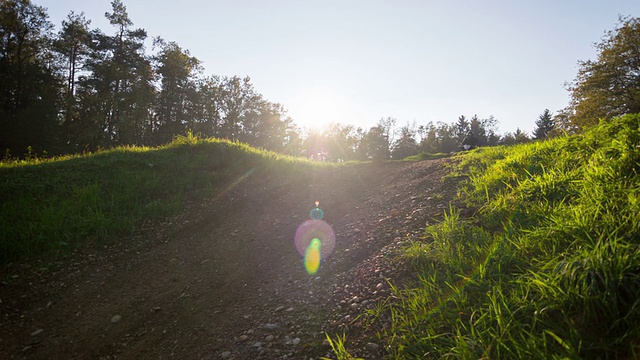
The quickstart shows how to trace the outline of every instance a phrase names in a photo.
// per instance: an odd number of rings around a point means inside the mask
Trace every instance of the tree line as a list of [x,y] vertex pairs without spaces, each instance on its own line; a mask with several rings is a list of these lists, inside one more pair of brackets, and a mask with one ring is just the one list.
[[321,133],[302,134],[281,104],[272,103],[256,92],[249,78],[213,76],[204,76],[200,61],[176,43],[157,37],[153,39],[154,54],[150,55],[145,52],[146,31],[134,27],[121,0],[112,1],[112,11],[104,14],[112,26],[110,34],[90,27],[91,22],[81,13],[70,12],[58,32],[54,32],[45,9],[26,0],[2,0],[0,22],[0,67],[2,92],[0,100],[0,149],[8,149],[19,157],[27,150],[54,154],[82,152],[122,145],[159,145],[171,141],[174,136],[189,131],[208,137],[218,137],[245,142],[257,147],[298,155],[302,154],[333,161],[399,158],[419,152],[449,152],[459,150],[463,137],[473,133],[479,146],[500,144],[495,118],[480,119],[476,116],[467,119],[462,115],[454,125],[442,123],[395,128],[396,120],[392,118],[381,119],[377,125],[368,129],[356,128],[350,125],[333,124]]
[[257,92],[248,77],[203,76],[201,62],[176,43],[158,37],[153,39],[154,55],[145,53],[146,31],[134,27],[121,0],[112,1],[112,11],[104,14],[113,27],[108,34],[99,29],[90,29],[90,21],[82,14],[70,13],[56,34],[44,8],[33,4],[30,0],[2,0],[0,5],[0,147],[20,154],[27,149],[57,153],[72,153],[124,145],[157,145],[169,142],[174,136],[190,130],[208,137],[218,137],[247,142],[255,146],[286,153],[292,147],[300,147],[300,134],[281,104],[270,102]]
[[332,124],[326,129],[303,134],[281,104],[270,102],[257,92],[249,77],[205,75],[200,61],[176,43],[157,37],[152,39],[152,54],[146,53],[145,42],[148,36],[144,29],[135,28],[121,0],[111,1],[112,10],[104,14],[112,27],[108,33],[90,27],[91,22],[81,13],[70,12],[57,33],[49,21],[46,9],[27,0],[0,0],[0,147],[7,155],[20,156],[26,152],[58,154],[83,152],[123,145],[161,145],[188,131],[207,137],[218,137],[241,141],[260,148],[332,161],[400,159],[420,152],[447,153],[477,146],[509,145],[578,131],[599,121],[627,113],[640,112],[640,22],[638,18],[621,18],[617,28],[607,33],[598,45],[598,60],[580,62],[578,76],[566,86],[571,95],[571,104],[554,114],[547,109],[539,116],[532,137],[520,130],[502,135],[497,134],[497,120],[491,116],[487,118],[461,116],[454,123],[430,122],[425,125],[407,124],[399,127],[395,118],[381,118],[377,125],[368,129],[356,128],[352,125]]
[[310,133],[304,140],[304,151],[308,154],[317,156],[330,161],[371,160],[401,159],[421,152],[434,153],[447,153],[461,151],[463,140],[473,137],[476,146],[491,146],[500,144],[504,138],[497,135],[496,130],[497,120],[491,116],[486,119],[481,119],[476,114],[470,118],[460,116],[457,123],[451,124],[440,122],[435,123],[430,122],[426,125],[406,124],[398,128],[397,119],[390,117],[380,119],[376,126],[372,127],[367,131],[353,126],[336,123],[332,124],[325,130]]
[[570,104],[554,113],[545,108],[535,121],[535,128],[531,135],[519,130],[501,135],[497,133],[497,120],[492,116],[485,118],[460,116],[456,123],[430,122],[426,125],[409,124],[396,128],[396,118],[382,118],[376,126],[366,131],[349,125],[333,124],[323,132],[313,133],[305,139],[304,146],[306,152],[331,161],[375,159],[401,159],[421,152],[430,153],[446,153],[463,150],[465,143],[469,147],[503,145],[511,145],[579,132],[602,121],[627,114],[640,113],[640,18],[620,16],[617,26],[612,30],[606,31],[600,43],[596,43],[597,59],[578,62],[578,74],[574,80],[564,85],[571,95]]

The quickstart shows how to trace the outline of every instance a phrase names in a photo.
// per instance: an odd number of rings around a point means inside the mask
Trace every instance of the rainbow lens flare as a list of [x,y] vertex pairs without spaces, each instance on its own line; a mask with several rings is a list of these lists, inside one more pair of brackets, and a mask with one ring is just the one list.
[[307,248],[305,252],[304,263],[307,273],[311,275],[315,274],[318,270],[320,265],[321,259],[321,249],[322,245],[321,241],[317,238],[313,238],[311,242]]
[[305,268],[309,274],[315,274],[318,270],[322,261],[330,256],[335,248],[336,240],[335,233],[329,224],[322,220],[307,220],[297,228],[294,240],[295,246],[300,256],[304,258]]

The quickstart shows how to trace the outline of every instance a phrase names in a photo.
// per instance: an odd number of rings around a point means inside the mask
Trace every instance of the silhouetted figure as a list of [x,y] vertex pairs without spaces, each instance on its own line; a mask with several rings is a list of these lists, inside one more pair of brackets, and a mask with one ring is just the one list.
[[463,140],[461,144],[462,149],[465,150],[469,150],[473,149],[477,147],[477,139],[471,130]]

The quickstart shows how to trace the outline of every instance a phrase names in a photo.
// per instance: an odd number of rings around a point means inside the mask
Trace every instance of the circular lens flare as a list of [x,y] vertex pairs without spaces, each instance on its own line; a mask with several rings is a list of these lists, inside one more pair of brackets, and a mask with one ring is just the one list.
[[[336,238],[335,233],[329,224],[322,220],[307,220],[298,227],[296,231],[294,240],[295,246],[300,256],[304,258],[308,249],[317,249],[321,260],[325,259],[331,255],[335,247]],[[311,246],[313,242],[317,245]]]
[[323,211],[319,208],[315,208],[311,210],[309,215],[312,220],[320,220],[322,219],[324,215]]

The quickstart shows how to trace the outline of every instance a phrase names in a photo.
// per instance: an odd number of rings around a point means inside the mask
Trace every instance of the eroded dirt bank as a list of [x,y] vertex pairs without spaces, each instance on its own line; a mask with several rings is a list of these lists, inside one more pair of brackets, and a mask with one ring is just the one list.
[[[391,256],[410,236],[420,236],[425,224],[441,217],[455,193],[455,182],[443,181],[449,160],[353,165],[287,177],[260,168],[214,198],[194,202],[170,223],[154,224],[134,239],[114,245],[89,247],[52,266],[41,263],[15,264],[3,269],[5,281],[0,286],[0,358],[5,359],[307,359],[330,355],[329,347],[324,342],[326,332],[346,331],[352,354],[369,358],[382,358],[383,348],[376,341],[374,328],[365,329],[357,315],[389,296],[388,281],[399,282],[407,270]],[[315,275],[308,275],[292,242],[297,227],[307,219],[317,199],[336,235],[336,249]]]

